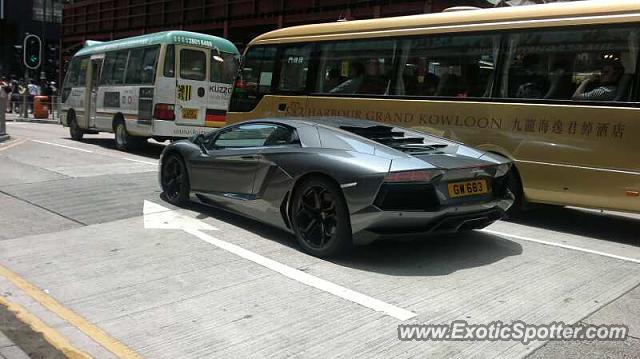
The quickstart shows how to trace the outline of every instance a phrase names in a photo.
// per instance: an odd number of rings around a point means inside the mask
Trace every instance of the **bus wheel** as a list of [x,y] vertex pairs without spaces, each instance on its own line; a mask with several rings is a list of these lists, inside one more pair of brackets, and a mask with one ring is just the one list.
[[138,139],[130,135],[127,130],[125,124],[123,120],[119,120],[114,127],[116,148],[121,151],[128,151],[133,149],[141,142]]
[[79,126],[76,119],[72,111],[69,115],[70,119],[68,120],[70,135],[71,138],[76,141],[81,141],[83,138],[84,132]]

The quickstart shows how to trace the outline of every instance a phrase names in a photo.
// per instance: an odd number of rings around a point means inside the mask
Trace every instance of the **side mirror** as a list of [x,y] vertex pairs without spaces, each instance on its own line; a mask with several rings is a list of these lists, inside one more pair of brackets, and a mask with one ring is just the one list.
[[207,150],[204,144],[206,139],[204,134],[197,134],[192,141],[193,143],[198,145],[202,151],[203,153],[207,153]]

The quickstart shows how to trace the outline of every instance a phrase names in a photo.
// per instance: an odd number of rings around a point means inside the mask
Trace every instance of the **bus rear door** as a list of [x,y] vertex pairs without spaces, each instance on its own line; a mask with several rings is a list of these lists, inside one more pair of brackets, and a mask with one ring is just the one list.
[[177,125],[198,126],[205,126],[205,118],[206,114],[208,77],[207,64],[209,55],[208,50],[181,46],[176,47],[178,53],[177,60],[177,66],[178,70],[176,86],[176,98],[175,121]]

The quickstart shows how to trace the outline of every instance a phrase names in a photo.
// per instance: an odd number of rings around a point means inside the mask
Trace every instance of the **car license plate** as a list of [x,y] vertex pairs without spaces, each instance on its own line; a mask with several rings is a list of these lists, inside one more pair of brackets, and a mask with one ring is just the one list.
[[187,108],[183,108],[182,111],[182,115],[183,119],[190,119],[194,120],[198,118],[198,111],[197,109]]
[[474,181],[470,181],[455,183],[449,183],[448,188],[449,196],[452,198],[462,197],[466,196],[484,194],[488,192],[488,188],[486,180],[476,180]]

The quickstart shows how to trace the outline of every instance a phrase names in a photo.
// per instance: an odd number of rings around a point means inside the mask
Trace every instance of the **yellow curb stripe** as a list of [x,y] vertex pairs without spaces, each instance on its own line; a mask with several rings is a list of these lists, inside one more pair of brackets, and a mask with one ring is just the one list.
[[27,142],[27,139],[20,139],[8,144],[0,146],[0,152],[16,146],[24,143]]
[[19,304],[8,301],[6,298],[0,296],[0,305],[6,307],[10,312],[14,313],[18,320],[29,326],[33,330],[42,334],[45,340],[67,357],[73,359],[89,359],[92,357],[74,347],[60,334],[42,321]]
[[71,324],[99,344],[119,358],[130,358],[141,359],[141,356],[126,346],[110,336],[102,330],[79,315],[59,303],[52,297],[47,294],[4,266],[0,265],[0,274],[22,290],[46,308]]

